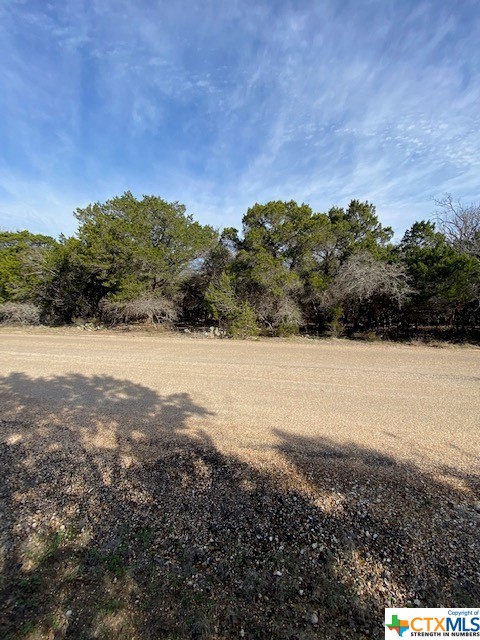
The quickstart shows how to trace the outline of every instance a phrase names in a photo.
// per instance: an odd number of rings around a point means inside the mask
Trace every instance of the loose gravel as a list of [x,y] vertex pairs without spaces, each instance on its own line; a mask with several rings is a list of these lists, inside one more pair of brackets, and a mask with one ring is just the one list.
[[[480,487],[478,461],[478,350],[295,342],[237,343],[164,337],[13,332],[0,334],[2,357],[0,440],[0,638],[279,638],[382,638],[384,606],[478,606],[480,599]],[[405,410],[411,393],[410,419]],[[351,426],[344,424],[350,406]]]

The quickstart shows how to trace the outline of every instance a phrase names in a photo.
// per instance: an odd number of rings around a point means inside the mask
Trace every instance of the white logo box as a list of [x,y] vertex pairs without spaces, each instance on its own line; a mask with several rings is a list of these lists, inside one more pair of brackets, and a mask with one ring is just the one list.
[[385,608],[385,636],[386,640],[417,638],[480,638],[480,607],[462,608]]

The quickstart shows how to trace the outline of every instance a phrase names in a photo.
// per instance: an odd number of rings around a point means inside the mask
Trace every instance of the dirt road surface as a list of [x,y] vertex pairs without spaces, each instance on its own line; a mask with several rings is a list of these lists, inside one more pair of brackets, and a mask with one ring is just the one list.
[[384,606],[477,607],[480,601],[480,449],[480,350],[298,339],[239,342],[165,334],[1,329],[0,338],[0,638],[38,640],[57,638],[121,640],[268,638],[274,640],[370,640],[384,637]]
[[0,333],[0,405],[5,419],[19,418],[76,426],[88,445],[129,449],[123,441],[130,439],[130,455],[139,454],[145,441],[144,455],[164,439],[180,435],[211,442],[222,451],[267,454],[283,446],[318,448],[327,442],[365,446],[399,460],[410,460],[422,466],[451,465],[469,470],[480,458],[480,350],[473,348],[448,348],[333,342],[281,341],[239,342],[166,336],[125,335],[71,331],[66,333],[8,332]]

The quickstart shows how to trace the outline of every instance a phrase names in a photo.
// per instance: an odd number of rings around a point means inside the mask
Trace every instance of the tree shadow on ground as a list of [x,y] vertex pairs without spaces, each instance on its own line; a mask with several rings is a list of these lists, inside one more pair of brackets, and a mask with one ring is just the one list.
[[[478,543],[472,507],[479,476],[458,477],[454,485],[372,450],[278,432],[278,446],[271,464],[245,461],[219,451],[199,425],[212,414],[185,394],[160,395],[143,386],[111,377],[71,375],[36,379],[16,373],[0,380],[5,419],[0,421],[1,577],[0,634],[6,638],[283,638],[383,638],[383,607],[391,605],[460,606],[478,601]],[[40,408],[37,420],[32,418],[36,404]]]
[[[47,377],[32,378],[23,373],[12,373],[8,377],[0,378],[0,398],[2,406],[2,418],[29,421],[42,428],[43,443],[62,441],[61,428],[70,429],[75,437],[90,445],[95,445],[97,449],[136,454],[144,441],[148,447],[149,439],[173,437],[177,439],[179,434],[186,429],[188,421],[193,418],[205,418],[211,413],[192,401],[187,393],[176,393],[163,396],[143,385],[105,375],[86,376],[79,374],[72,374]],[[24,430],[22,438],[28,437],[28,430]],[[36,437],[35,428],[30,433]]]
[[[366,606],[371,606],[371,598],[376,596],[379,606],[420,606],[434,607],[447,606],[472,606],[480,600],[478,552],[480,547],[478,501],[480,494],[480,476],[477,465],[472,465],[472,473],[466,473],[449,465],[442,465],[434,471],[421,470],[413,463],[399,461],[388,455],[354,443],[342,444],[323,438],[306,438],[278,431],[280,453],[310,483],[312,494],[329,506],[329,527],[339,543],[334,554],[343,567],[340,572],[346,582]],[[330,550],[336,547],[326,540]]]

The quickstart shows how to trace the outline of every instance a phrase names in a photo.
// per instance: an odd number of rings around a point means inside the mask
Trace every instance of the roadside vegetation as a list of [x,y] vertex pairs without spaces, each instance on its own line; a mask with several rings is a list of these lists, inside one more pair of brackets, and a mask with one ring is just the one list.
[[325,213],[316,213],[306,204],[276,201],[252,206],[243,217],[241,232],[229,227],[220,232],[196,222],[180,203],[169,203],[156,196],[145,196],[139,200],[130,193],[77,210],[78,232],[72,237],[55,239],[25,231],[0,232],[0,322],[68,324],[80,319],[109,326],[124,323],[147,322],[179,327],[216,326],[223,336],[242,337],[261,335],[287,336],[302,332],[316,335],[379,336],[395,339],[418,337],[478,341],[480,332],[480,205],[456,203],[449,195],[437,202],[436,220],[415,222],[398,243],[392,243],[393,230],[381,224],[372,203],[352,200],[346,208],[334,207]]

